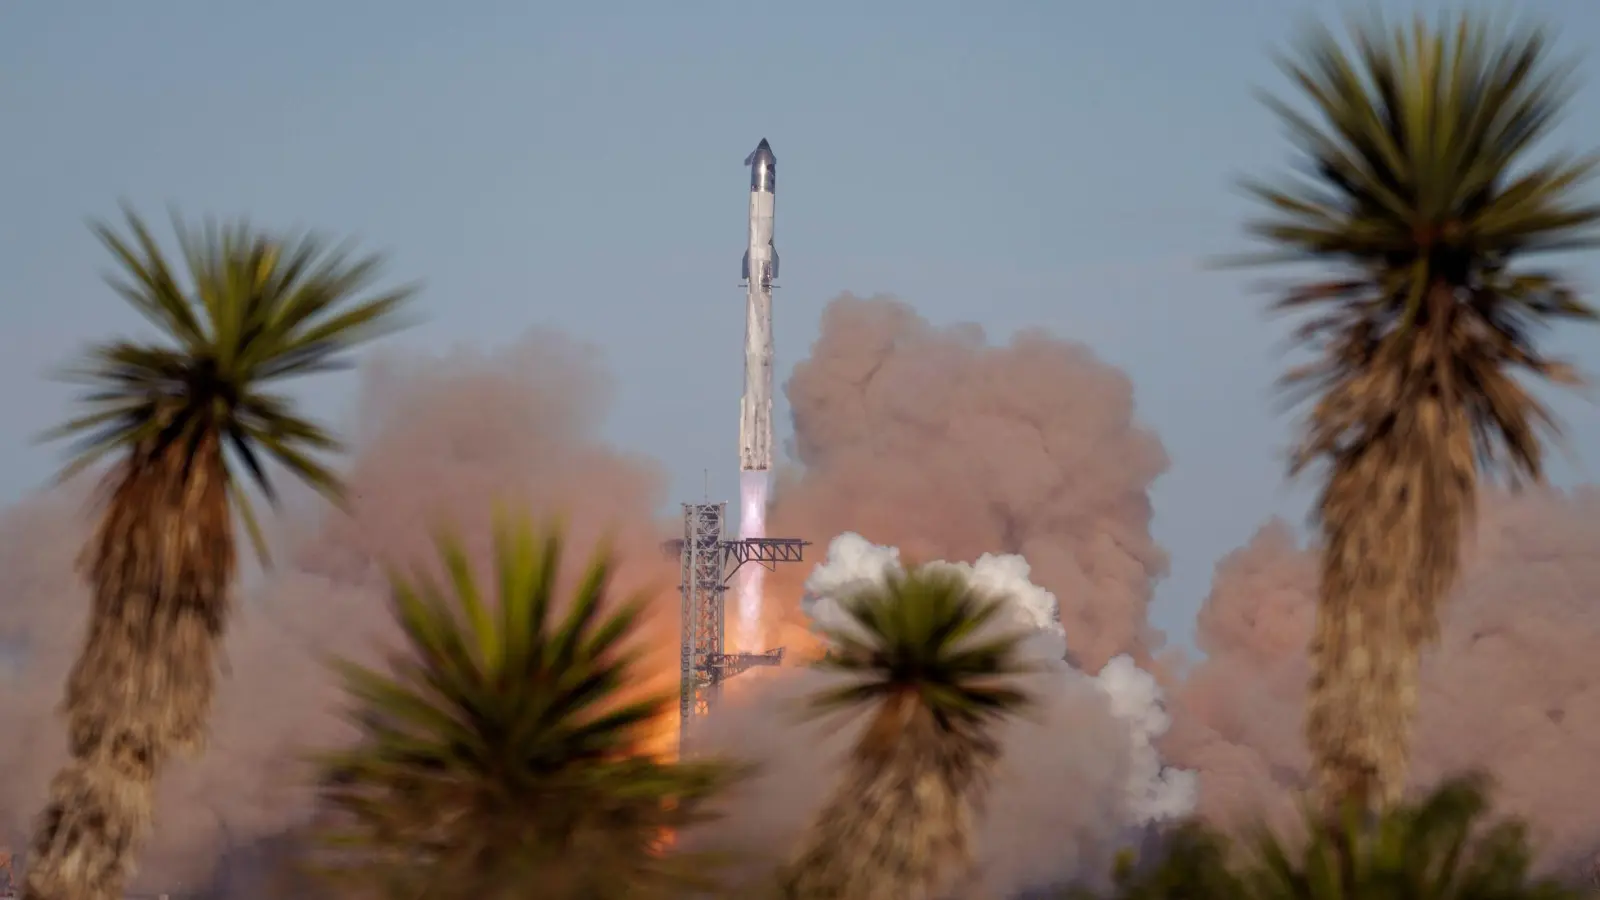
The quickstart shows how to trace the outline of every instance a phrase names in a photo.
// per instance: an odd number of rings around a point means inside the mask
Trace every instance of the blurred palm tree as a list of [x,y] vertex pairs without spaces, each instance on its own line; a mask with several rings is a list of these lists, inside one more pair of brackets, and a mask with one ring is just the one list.
[[871,717],[846,762],[844,777],[814,823],[799,854],[782,874],[783,891],[792,900],[850,897],[854,900],[930,900],[969,869],[974,811],[1000,752],[996,728],[1030,702],[1013,678],[1031,669],[1020,657],[1021,634],[993,632],[1003,601],[980,594],[960,574],[924,567],[907,573],[889,572],[884,583],[844,600],[848,623],[824,632],[831,651],[817,667],[846,676],[846,681],[811,698],[811,715],[868,710]]
[[[1324,828],[1317,813],[1309,817],[1306,842],[1290,845],[1264,832],[1241,853],[1225,836],[1198,822],[1185,824],[1169,837],[1162,857],[1141,868],[1121,859],[1114,877],[1116,900],[1356,900],[1577,900],[1583,893],[1532,873],[1532,858],[1524,824],[1513,820],[1491,820],[1486,782],[1476,776],[1450,780],[1418,802],[1395,807],[1377,816],[1372,828],[1361,815],[1346,815],[1335,829]],[[1064,894],[1072,900],[1090,900],[1095,894],[1075,889]]]
[[1307,732],[1323,795],[1332,810],[1347,802],[1368,808],[1395,802],[1405,780],[1420,650],[1437,634],[1441,605],[1459,574],[1462,542],[1472,524],[1480,478],[1502,478],[1512,485],[1542,478],[1545,442],[1557,432],[1551,414],[1529,390],[1529,382],[1577,384],[1574,370],[1540,350],[1537,330],[1558,320],[1595,318],[1560,272],[1529,266],[1533,255],[1591,246],[1600,208],[1583,202],[1577,190],[1595,169],[1596,157],[1531,156],[1570,98],[1570,66],[1553,64],[1541,31],[1503,32],[1466,16],[1436,29],[1422,22],[1391,31],[1380,22],[1353,31],[1354,52],[1320,28],[1284,67],[1304,95],[1305,109],[1268,99],[1302,153],[1302,176],[1273,185],[1247,181],[1247,189],[1271,210],[1248,231],[1278,249],[1250,262],[1311,264],[1320,270],[1284,289],[1274,308],[1312,314],[1295,334],[1314,359],[1283,377],[1293,403],[1310,402],[1292,457],[1293,474],[1315,466],[1324,474],[1314,513],[1322,533],[1320,601],[1314,639]]
[[643,693],[637,640],[644,598],[628,598],[609,611],[614,560],[607,552],[594,555],[570,599],[556,597],[563,543],[554,532],[539,542],[525,525],[498,530],[491,603],[453,539],[439,544],[446,579],[392,577],[392,604],[405,644],[384,671],[338,662],[358,736],[352,747],[321,759],[320,796],[334,826],[328,833],[326,869],[397,898],[473,898],[528,897],[573,900],[682,896],[677,891],[707,886],[708,859],[669,854],[663,839],[710,817],[706,804],[742,775],[743,768],[718,761],[680,762],[658,760],[645,750],[655,724],[677,707],[670,693]]
[[391,327],[411,288],[367,294],[379,271],[380,257],[352,258],[312,236],[282,238],[241,224],[223,228],[209,223],[196,235],[174,222],[189,283],[180,284],[168,260],[139,217],[127,210],[130,239],[100,224],[94,229],[121,267],[109,284],[158,330],[152,338],[97,344],[66,377],[86,386],[82,414],[44,436],[75,439],[63,478],[110,459],[98,524],[82,557],[93,598],[86,639],[65,688],[71,759],[51,782],[49,803],[37,826],[23,894],[29,900],[120,900],[137,842],[148,826],[154,781],[173,752],[200,746],[214,695],[216,655],[227,623],[236,561],[234,517],[239,515],[260,550],[262,537],[245,492],[252,486],[275,499],[266,467],[275,462],[329,497],[340,497],[338,480],[317,457],[339,446],[320,426],[296,413],[292,399],[272,390],[280,380],[346,366],[346,352]]

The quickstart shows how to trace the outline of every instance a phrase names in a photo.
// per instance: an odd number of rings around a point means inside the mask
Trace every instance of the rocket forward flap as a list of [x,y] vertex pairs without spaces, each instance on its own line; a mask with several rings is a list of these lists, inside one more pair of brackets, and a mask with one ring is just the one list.
[[743,254],[741,270],[741,280],[748,281],[750,277],[750,255],[748,249]]

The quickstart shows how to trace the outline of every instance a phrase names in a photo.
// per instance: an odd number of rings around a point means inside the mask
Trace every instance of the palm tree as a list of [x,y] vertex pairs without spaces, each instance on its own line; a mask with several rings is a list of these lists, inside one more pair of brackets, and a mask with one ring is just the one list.
[[236,562],[234,515],[239,516],[260,550],[260,531],[245,492],[253,487],[275,498],[266,466],[274,461],[329,497],[339,498],[339,482],[317,457],[339,446],[321,427],[297,414],[291,398],[271,390],[279,380],[345,365],[345,351],[394,325],[394,314],[412,293],[410,287],[368,295],[381,263],[375,255],[353,260],[311,236],[281,238],[241,224],[225,228],[209,224],[196,236],[174,221],[190,283],[180,284],[152,234],[132,211],[126,211],[131,240],[100,224],[94,229],[121,267],[109,284],[159,330],[153,338],[99,343],[67,377],[86,386],[83,414],[45,436],[75,438],[65,477],[110,459],[98,522],[82,558],[93,599],[85,641],[65,688],[70,760],[51,782],[48,804],[38,823],[23,892],[27,900],[118,900],[138,842],[148,826],[154,781],[173,753],[201,746],[215,688],[215,657],[227,624]]
[[1031,668],[1019,657],[1022,635],[991,630],[1004,601],[978,593],[960,574],[924,566],[907,573],[890,571],[882,585],[845,599],[848,624],[825,631],[831,652],[817,667],[847,676],[845,683],[818,693],[810,702],[811,715],[868,710],[871,716],[847,760],[845,775],[813,825],[798,856],[782,874],[783,890],[793,900],[848,897],[854,900],[929,900],[969,867],[972,818],[990,770],[1001,754],[995,729],[1030,701],[1013,679]]
[[[1309,819],[1305,842],[1287,845],[1265,830],[1240,853],[1225,836],[1198,822],[1187,823],[1169,836],[1162,856],[1141,868],[1121,859],[1113,878],[1117,900],[1331,900],[1335,898],[1393,898],[1397,900],[1439,900],[1468,897],[1513,900],[1577,900],[1585,894],[1534,873],[1526,826],[1519,821],[1489,816],[1488,782],[1478,776],[1450,779],[1421,800],[1387,810],[1372,828],[1359,816],[1348,816],[1333,830],[1322,828],[1315,812]],[[1079,889],[1062,895],[1073,900],[1092,900],[1094,893]]]
[[440,542],[445,584],[428,577],[392,577],[392,605],[405,645],[384,670],[339,662],[357,738],[351,747],[322,758],[319,795],[332,824],[328,869],[399,898],[643,898],[700,884],[705,860],[666,855],[662,837],[709,818],[705,804],[742,774],[741,768],[714,760],[689,763],[659,760],[645,750],[654,723],[677,708],[672,694],[635,691],[642,680],[636,641],[644,599],[629,597],[608,612],[614,560],[604,552],[594,555],[561,615],[556,610],[562,542],[554,532],[539,542],[525,525],[498,529],[494,571],[498,602],[488,602],[458,543]]
[[1459,574],[1461,544],[1472,523],[1479,480],[1502,478],[1511,485],[1542,478],[1544,445],[1556,424],[1526,382],[1577,383],[1571,368],[1539,350],[1535,330],[1556,320],[1595,318],[1558,271],[1527,267],[1526,257],[1590,245],[1600,208],[1582,203],[1575,190],[1594,171],[1596,157],[1532,159],[1532,146],[1547,135],[1569,96],[1568,67],[1552,64],[1544,35],[1534,29],[1505,36],[1466,16],[1437,30],[1422,22],[1390,32],[1381,23],[1355,29],[1352,53],[1325,29],[1315,29],[1299,58],[1282,64],[1308,100],[1308,114],[1268,99],[1302,151],[1304,177],[1246,187],[1271,210],[1248,230],[1277,249],[1254,262],[1301,262],[1321,269],[1283,290],[1274,308],[1314,313],[1295,334],[1314,360],[1285,374],[1291,400],[1310,403],[1292,457],[1292,474],[1316,466],[1324,475],[1313,515],[1322,532],[1319,611],[1314,635],[1307,733],[1324,799],[1332,809],[1349,802],[1369,809],[1396,801],[1405,780],[1420,650],[1437,634],[1441,606]]

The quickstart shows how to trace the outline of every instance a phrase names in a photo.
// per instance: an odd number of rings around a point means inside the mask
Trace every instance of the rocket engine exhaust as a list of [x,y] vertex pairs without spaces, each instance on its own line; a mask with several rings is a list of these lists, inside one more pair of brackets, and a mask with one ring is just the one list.
[[[737,628],[734,649],[738,652],[761,652],[764,637],[760,631],[765,569],[762,565],[748,565],[740,568],[736,574]],[[740,472],[740,512],[739,535],[740,540],[766,537],[765,521],[769,499],[770,479],[768,470],[745,470]]]
[[[763,139],[744,162],[751,169],[746,248],[742,269],[746,290],[745,376],[740,419],[740,539],[765,538],[766,512],[769,496],[772,455],[772,396],[774,344],[772,328],[772,293],[778,273],[778,257],[774,242],[776,159],[767,140]],[[742,568],[736,581],[737,609],[737,643],[740,650],[755,651],[758,646],[764,572],[758,565]]]

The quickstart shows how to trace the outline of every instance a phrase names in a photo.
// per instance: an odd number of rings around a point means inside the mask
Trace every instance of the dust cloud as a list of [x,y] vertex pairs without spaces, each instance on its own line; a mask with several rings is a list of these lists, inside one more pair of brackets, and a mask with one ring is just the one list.
[[[432,537],[441,526],[451,527],[474,557],[486,558],[495,510],[530,511],[538,519],[560,517],[575,555],[609,536],[625,565],[616,582],[623,590],[655,588],[665,605],[652,620],[655,671],[666,673],[675,665],[675,566],[663,560],[658,548],[664,533],[652,516],[667,501],[664,479],[653,463],[609,449],[598,436],[610,389],[592,349],[550,334],[536,334],[500,353],[461,351],[438,358],[380,358],[368,368],[355,422],[343,429],[358,447],[347,476],[353,508],[348,516],[311,507],[286,515],[277,564],[265,582],[246,591],[228,643],[226,675],[207,754],[195,763],[179,763],[162,785],[154,833],[134,888],[175,893],[208,889],[226,896],[248,896],[252,879],[216,866],[217,859],[260,859],[253,849],[306,822],[312,808],[303,761],[307,751],[347,737],[338,713],[340,696],[323,663],[329,653],[371,659],[392,640],[384,581],[385,565],[425,564],[433,558]],[[53,711],[79,638],[87,598],[71,567],[84,536],[82,496],[42,495],[10,511],[0,525],[0,614],[14,659],[0,683],[0,838],[20,848],[49,778],[63,757],[62,728]]]
[[[1121,654],[1093,677],[1066,662],[1066,636],[1057,619],[1058,599],[1032,582],[1029,564],[1019,556],[982,555],[972,564],[929,561],[923,566],[957,572],[976,589],[1004,602],[994,631],[1027,635],[1017,654],[1032,673],[1016,682],[1032,696],[1032,708],[1002,729],[1004,749],[977,836],[977,874],[960,896],[973,900],[1011,898],[1020,891],[1060,887],[1085,874],[1107,872],[1114,852],[1138,841],[1153,826],[1189,815],[1194,805],[1193,774],[1163,768],[1151,742],[1169,726],[1154,679]],[[831,792],[830,783],[867,717],[808,722],[799,716],[805,695],[838,683],[838,676],[813,670],[791,669],[773,675],[716,711],[690,734],[692,749],[739,758],[769,760],[763,771],[728,801],[733,815],[695,836],[708,847],[733,853],[747,867],[739,875],[761,880],[795,844]],[[868,587],[881,586],[889,571],[905,571],[896,549],[875,545],[850,532],[835,538],[805,584],[801,608],[820,629],[852,631],[840,599]]]
[[[1168,561],[1151,536],[1149,488],[1169,463],[1159,439],[1135,420],[1132,382],[1085,346],[1028,331],[1003,344],[990,343],[977,326],[936,327],[898,299],[844,295],[825,309],[820,334],[786,387],[795,425],[791,454],[800,466],[779,477],[768,534],[809,538],[815,556],[837,535],[854,531],[874,544],[896,547],[909,564],[942,560],[972,563],[989,554],[1022,557],[1032,582],[1054,596],[1076,678],[1044,677],[1036,719],[1012,726],[984,837],[982,889],[994,897],[1105,871],[1109,854],[1132,839],[1126,776],[1134,749],[1127,726],[1116,721],[1101,688],[1088,675],[1124,653],[1144,663],[1163,640],[1147,623],[1147,606]],[[821,676],[751,671],[728,686],[723,714],[707,722],[696,743],[767,762],[766,774],[746,787],[724,829],[725,846],[770,863],[760,851],[782,853],[830,787],[831,763],[850,735],[783,720],[784,700]],[[819,650],[800,600],[811,567],[784,567],[768,578],[769,641],[801,656]]]
[[[456,522],[467,545],[481,556],[496,505],[567,517],[575,550],[610,532],[628,565],[624,584],[659,587],[659,672],[675,670],[676,570],[656,548],[677,526],[656,519],[672,499],[654,462],[610,447],[598,436],[609,386],[591,348],[538,333],[504,352],[382,359],[370,367],[352,424],[351,516],[303,502],[280,517],[278,567],[243,590],[210,754],[167,778],[139,882],[146,889],[258,896],[264,863],[311,812],[300,761],[304,750],[342,740],[336,693],[321,662],[326,653],[369,655],[389,638],[382,564],[426,558],[437,523]],[[1093,673],[1122,653],[1150,669],[1163,645],[1146,612],[1167,558],[1151,536],[1150,487],[1169,465],[1161,441],[1137,421],[1130,379],[1082,346],[1033,331],[993,344],[975,327],[934,327],[899,300],[845,296],[828,306],[820,335],[786,387],[794,416],[793,468],[776,485],[769,533],[825,542],[851,530],[916,562],[1014,553],[1029,562],[1032,580],[1057,598],[1072,665]],[[1545,839],[1550,865],[1564,866],[1600,846],[1600,781],[1586,776],[1600,752],[1600,613],[1600,490],[1488,499],[1469,572],[1426,670],[1416,776],[1420,784],[1462,767],[1486,767],[1501,778],[1503,807],[1529,816]],[[1203,659],[1165,683],[1172,726],[1160,743],[1165,764],[1199,772],[1199,812],[1225,824],[1292,811],[1307,765],[1298,727],[1315,569],[1287,524],[1269,522],[1248,545],[1220,562],[1198,626]],[[78,639],[86,598],[71,569],[83,537],[83,492],[67,488],[30,499],[0,517],[0,798],[0,841],[20,841],[62,754],[60,725],[52,712]],[[1003,777],[991,804],[1014,842],[990,856],[990,886],[1104,871],[1106,853],[1129,835],[1114,822],[1129,747],[1092,678],[1062,689],[1007,745],[1007,767],[1030,777]],[[706,738],[736,747],[781,776],[752,783],[729,823],[753,852],[779,855],[798,814],[830,787],[828,761],[849,739],[849,732],[739,728],[740,713],[770,715],[807,687],[815,672],[751,672],[738,678]],[[767,641],[801,657],[817,646],[800,603],[807,567],[787,567],[767,579]]]
[[[1442,641],[1424,659],[1412,784],[1424,787],[1449,774],[1477,768],[1495,775],[1500,809],[1529,819],[1546,868],[1572,874],[1600,848],[1600,784],[1591,774],[1600,749],[1600,526],[1600,488],[1583,487],[1567,492],[1548,489],[1487,497],[1463,582],[1444,613]],[[1176,720],[1164,746],[1170,763],[1201,770],[1200,813],[1223,824],[1239,824],[1261,815],[1280,823],[1292,815],[1298,796],[1308,787],[1306,754],[1299,731],[1315,590],[1314,560],[1281,521],[1266,525],[1247,546],[1222,561],[1198,623],[1198,646],[1207,655],[1172,697]]]
[[[824,541],[848,530],[901,550],[909,560],[973,560],[985,553],[1016,554],[1028,559],[1035,581],[1059,598],[1061,617],[1075,661],[1094,672],[1120,652],[1142,658],[1161,646],[1161,635],[1147,625],[1147,611],[1155,581],[1167,571],[1167,557],[1150,535],[1150,485],[1169,465],[1159,438],[1134,420],[1133,386],[1125,374],[1099,359],[1086,347],[1034,331],[1022,332],[1006,345],[990,345],[978,326],[934,327],[901,300],[844,295],[826,307],[819,337],[786,386],[796,430],[791,452],[802,469],[779,482],[768,533]],[[774,637],[803,641],[804,617],[790,616]],[[803,573],[779,573],[794,598]]]
[[[1015,887],[1053,884],[1064,874],[1108,871],[1111,855],[1131,835],[1125,825],[1124,767],[1130,739],[1107,712],[1105,698],[1089,678],[1066,680],[1051,672],[1023,678],[1021,686],[1038,694],[1041,701],[1028,720],[1011,725],[1004,735],[1005,753],[1000,772],[986,805],[990,816],[977,848],[985,897],[1009,897]],[[757,776],[732,793],[726,804],[729,817],[685,841],[690,849],[712,849],[730,854],[735,863],[730,873],[736,884],[759,883],[791,850],[832,787],[839,760],[856,738],[864,721],[800,721],[805,696],[833,682],[823,673],[797,668],[762,678],[731,697],[695,734],[693,747],[762,762]]]

